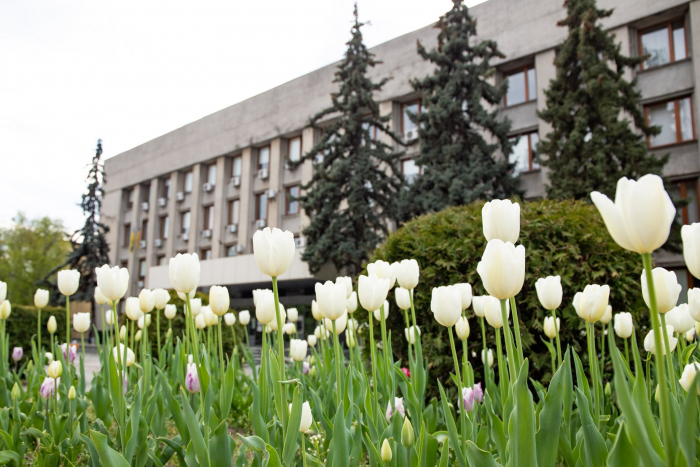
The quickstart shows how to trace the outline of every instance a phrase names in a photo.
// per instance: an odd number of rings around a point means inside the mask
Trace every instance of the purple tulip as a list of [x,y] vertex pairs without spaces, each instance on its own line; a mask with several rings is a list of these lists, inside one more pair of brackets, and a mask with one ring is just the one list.
[[67,344],[63,343],[61,346],[64,358],[70,364],[71,364],[76,360],[77,356],[76,346],[72,345],[70,346],[69,355],[70,356],[66,357],[66,352]]
[[185,386],[187,390],[191,393],[198,393],[200,390],[200,384],[196,366],[196,364],[192,363],[188,363],[187,367],[187,371],[185,381]]
[[305,361],[303,362],[302,363],[302,371],[304,375],[308,375],[310,370],[310,366],[309,362]]
[[[402,417],[405,417],[405,410],[403,398],[394,398],[394,404],[396,412],[400,413]],[[385,414],[386,416],[387,423],[391,423],[390,420],[392,416],[396,413],[392,411],[391,403],[389,403]]]
[[474,409],[475,397],[474,390],[471,388],[462,388],[462,400],[464,409],[468,412],[470,412]]
[[23,349],[20,347],[14,347],[12,353],[12,359],[16,362],[22,359],[23,355]]
[[482,403],[483,401],[484,394],[483,392],[481,383],[476,383],[473,387],[474,398],[477,403]]
[[45,377],[43,381],[40,389],[40,393],[41,397],[45,399],[49,399],[54,396],[55,384],[60,382],[60,377],[56,380],[49,377]]
[[124,373],[123,390],[123,394],[126,395],[127,391],[127,384],[128,382],[126,373]]

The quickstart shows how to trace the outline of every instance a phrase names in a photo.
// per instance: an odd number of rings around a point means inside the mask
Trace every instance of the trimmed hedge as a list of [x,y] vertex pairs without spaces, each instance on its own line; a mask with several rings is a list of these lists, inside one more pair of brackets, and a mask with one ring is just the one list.
[[[12,352],[13,347],[22,347],[24,352],[24,359],[31,359],[31,343],[37,333],[37,323],[38,309],[33,306],[16,305],[12,303],[12,311],[10,316],[6,322],[6,328],[9,338],[9,352]],[[49,306],[43,309],[41,314],[42,328],[42,345],[47,352],[50,345],[50,335],[46,327],[50,316],[55,316],[57,323],[57,330],[54,336],[61,344],[65,339],[65,334],[66,330],[65,326],[66,316],[65,308]]]
[[[542,331],[544,317],[547,312],[539,305],[534,285],[537,278],[552,275],[561,275],[564,295],[560,311],[562,352],[570,345],[587,362],[585,327],[583,320],[576,315],[572,302],[574,294],[590,283],[607,284],[611,287],[610,301],[614,311],[631,311],[639,328],[641,315],[643,325],[648,325],[639,282],[642,266],[638,255],[621,249],[610,237],[598,212],[593,206],[581,201],[540,200],[532,202],[521,202],[521,225],[520,242],[526,247],[526,275],[524,287],[516,298],[524,353],[531,361],[531,377],[543,381],[551,379],[550,354],[542,339],[548,340]],[[482,201],[413,219],[391,235],[374,253],[372,260],[398,261],[408,258],[415,258],[420,266],[420,281],[415,293],[417,319],[423,338],[424,355],[428,358],[431,376],[427,396],[437,395],[436,378],[445,381],[449,373],[454,371],[447,329],[435,322],[430,309],[431,291],[433,287],[464,282],[472,283],[474,295],[486,295],[476,270],[486,244],[482,229],[481,213]],[[390,295],[390,314],[388,326],[392,333],[392,346],[397,357],[407,363],[407,348],[404,336],[404,317],[396,305],[393,290]],[[471,334],[468,340],[469,358],[477,373],[477,380],[483,375],[480,357],[482,342],[480,322],[470,307],[468,314]],[[488,345],[495,353],[494,330],[486,324]],[[366,321],[368,315],[364,312],[355,314],[357,318]],[[477,352],[477,359],[471,356],[472,351]],[[462,346],[457,345],[460,356]]]

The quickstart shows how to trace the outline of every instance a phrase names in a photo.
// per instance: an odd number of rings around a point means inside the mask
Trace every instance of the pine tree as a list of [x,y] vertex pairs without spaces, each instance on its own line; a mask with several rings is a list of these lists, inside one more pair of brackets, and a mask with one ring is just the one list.
[[364,23],[359,22],[356,4],[351,38],[344,58],[338,66],[333,83],[339,83],[339,90],[331,95],[332,105],[311,117],[311,124],[315,125],[325,117],[336,118],[323,128],[323,133],[319,141],[299,162],[314,160],[314,170],[311,181],[302,187],[304,192],[299,199],[311,222],[303,231],[308,243],[301,257],[315,273],[329,260],[339,271],[352,275],[359,273],[363,262],[387,233],[390,220],[396,220],[398,213],[397,195],[403,183],[396,163],[401,154],[380,138],[385,135],[394,142],[398,139],[388,127],[390,116],[381,116],[378,105],[372,94],[379,91],[388,79],[374,82],[367,76],[369,69],[379,64],[364,44],[361,29]]
[[623,176],[636,179],[647,173],[660,174],[669,157],[658,158],[648,152],[645,137],[658,134],[659,128],[647,126],[639,102],[642,95],[636,87],[636,78],[630,82],[625,79],[624,73],[639,66],[645,57],[625,57],[614,35],[604,29],[600,21],[611,16],[614,10],[597,9],[595,0],[566,0],[567,16],[558,25],[569,29],[569,36],[558,48],[556,61],[557,73],[546,93],[546,109],[539,113],[539,117],[552,126],[552,130],[539,144],[537,150],[542,157],[540,163],[550,169],[547,196],[554,198],[587,199],[594,189],[613,197],[617,181]]
[[[512,166],[505,157],[512,151],[508,135],[511,122],[498,117],[496,109],[490,110],[487,105],[498,106],[507,91],[506,84],[495,86],[488,81],[494,73],[491,63],[493,59],[503,57],[495,41],[486,40],[474,43],[477,32],[476,23],[461,0],[453,0],[453,8],[440,18],[435,27],[439,29],[437,48],[428,51],[419,41],[417,47],[419,56],[435,65],[434,73],[421,79],[411,80],[412,87],[421,93],[423,112],[410,118],[419,125],[418,136],[420,151],[415,163],[421,168],[421,173],[403,196],[402,218],[438,211],[450,206],[467,204],[477,199],[506,198],[518,193],[517,186],[518,180],[508,174]],[[492,142],[487,141],[485,135],[491,136]]]

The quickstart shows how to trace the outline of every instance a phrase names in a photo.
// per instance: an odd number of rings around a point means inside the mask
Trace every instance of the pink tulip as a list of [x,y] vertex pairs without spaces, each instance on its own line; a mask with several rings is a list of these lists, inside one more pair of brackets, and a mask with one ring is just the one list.
[[405,417],[405,410],[403,398],[394,398],[394,404],[396,412],[395,413],[392,409],[391,403],[388,404],[387,409],[385,414],[387,423],[391,423],[390,420],[393,415],[397,412],[401,414],[402,417]]
[[308,374],[310,370],[310,366],[309,362],[305,361],[303,362],[302,363],[302,370],[303,374],[308,375]]
[[56,383],[60,383],[60,377],[56,380],[47,376],[43,381],[40,389],[40,393],[41,397],[45,399],[51,399],[54,395],[55,387]]
[[20,347],[14,347],[12,353],[12,359],[16,362],[22,359],[23,355],[23,349]]
[[185,386],[187,390],[191,393],[198,393],[200,390],[200,384],[198,375],[196,365],[195,363],[188,363],[187,367],[187,371],[185,381]]
[[473,387],[474,398],[477,403],[479,403],[483,402],[484,393],[483,392],[481,383],[476,383]]
[[67,344],[63,343],[61,347],[63,353],[64,359],[66,359],[69,364],[71,364],[76,360],[77,356],[76,346],[72,345],[70,346],[69,355],[70,356],[66,357],[66,352]]
[[474,390],[471,388],[462,388],[462,400],[464,409],[468,412],[472,411],[474,407],[475,399]]

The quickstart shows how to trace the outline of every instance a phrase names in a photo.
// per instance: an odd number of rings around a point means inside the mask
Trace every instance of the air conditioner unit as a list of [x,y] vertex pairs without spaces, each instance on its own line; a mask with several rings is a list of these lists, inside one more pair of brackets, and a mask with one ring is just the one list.
[[142,202],[141,205],[142,210],[144,211],[148,211],[149,205],[149,203],[147,202]]
[[179,203],[180,202],[184,201],[185,197],[185,193],[183,192],[177,192],[176,195],[176,199]]
[[189,236],[188,233],[182,233],[181,235],[181,239],[184,241],[188,241]]
[[296,248],[300,248],[305,247],[306,243],[305,238],[303,237],[295,237],[294,240]]
[[267,189],[269,190],[266,190],[266,195],[268,199],[275,199],[276,195],[277,194],[275,190],[271,189]]
[[203,186],[203,190],[206,192],[210,192],[214,190],[214,184],[210,183],[204,183]]
[[163,243],[163,240],[159,238],[156,238],[154,241],[154,246],[157,248],[162,247]]
[[203,237],[208,239],[212,237],[212,231],[208,229],[202,232]]
[[291,160],[287,159],[285,162],[285,165],[288,170],[293,171],[298,167],[297,165],[293,164]]
[[238,244],[235,249],[238,254],[239,252],[239,254],[244,252],[245,248],[243,244]]
[[266,219],[259,219],[255,221],[255,227],[259,229],[264,229],[267,225]]
[[145,249],[147,245],[146,244],[146,240],[141,240],[139,244],[140,249]]
[[158,199],[158,206],[161,207],[165,207],[167,204],[167,198],[162,197]]
[[227,229],[229,233],[233,234],[237,233],[237,224],[234,223],[227,226]]
[[231,183],[233,187],[239,187],[241,183],[241,177],[239,176],[233,176],[231,179]]
[[409,130],[405,132],[404,136],[404,140],[407,141],[415,139],[418,137],[418,132],[417,128],[415,129]]
[[137,282],[137,286],[139,289],[143,289],[145,284],[144,285],[144,281],[139,281]]
[[258,172],[258,177],[263,180],[268,179],[269,175],[269,173],[267,169],[260,169]]

